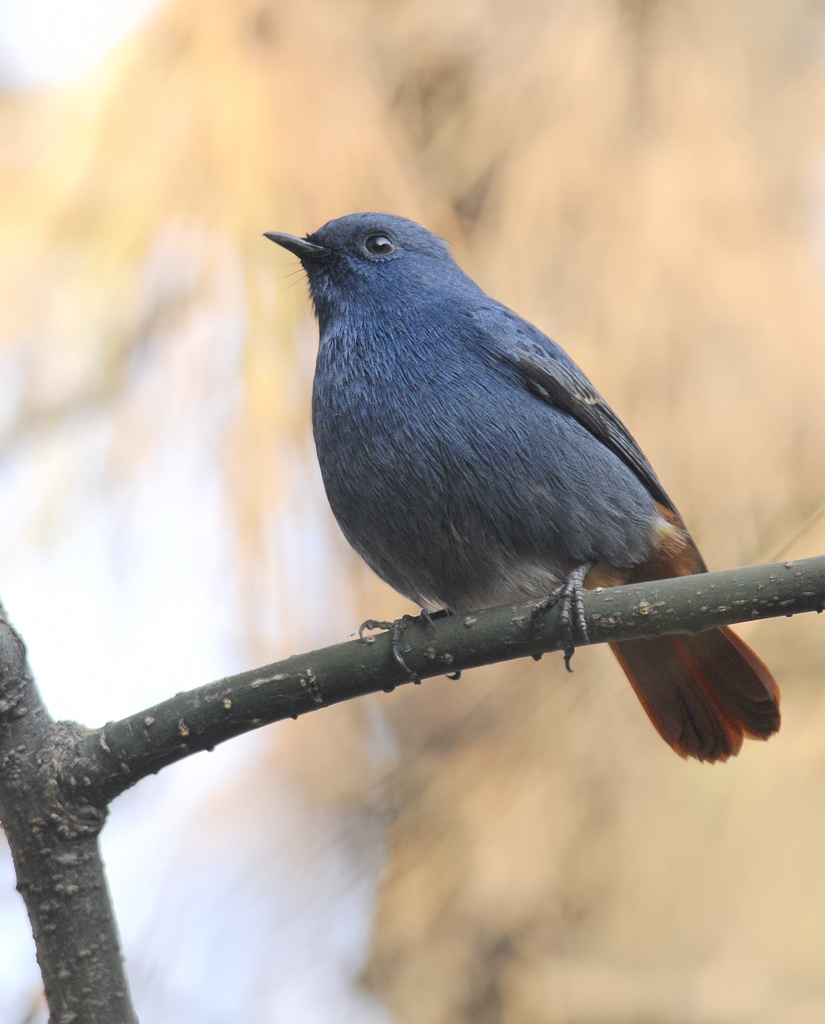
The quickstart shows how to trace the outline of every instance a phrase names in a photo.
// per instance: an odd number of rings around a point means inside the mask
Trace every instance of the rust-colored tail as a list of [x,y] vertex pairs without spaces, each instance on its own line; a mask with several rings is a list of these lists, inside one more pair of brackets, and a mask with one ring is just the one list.
[[779,690],[770,672],[758,656],[729,628],[724,627],[692,636],[633,640],[610,645],[653,724],[661,735],[680,755],[710,762],[724,760],[738,753],[745,736],[764,740],[777,731],[780,725]]
[[[610,645],[656,729],[678,754],[704,761],[723,761],[740,751],[744,737],[766,739],[780,728],[779,689],[770,671],[752,649],[729,628],[723,627],[692,636],[675,636],[627,641]],[[694,574],[705,570],[701,556],[680,520],[671,511],[658,506],[673,530],[663,532],[663,543],[654,558],[632,575],[634,580],[653,579]]]

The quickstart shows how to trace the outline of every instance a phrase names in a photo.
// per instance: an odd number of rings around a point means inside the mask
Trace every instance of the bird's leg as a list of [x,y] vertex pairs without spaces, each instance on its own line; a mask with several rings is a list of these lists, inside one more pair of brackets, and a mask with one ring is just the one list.
[[[401,645],[402,636],[406,629],[413,623],[423,624],[434,630],[434,620],[452,614],[448,609],[442,609],[432,613],[423,608],[418,616],[406,614],[400,618],[392,621],[369,619],[362,623],[358,631],[360,640],[369,640],[363,636],[366,630],[383,629],[390,632],[392,655],[396,662],[408,676],[413,683],[420,684],[421,679],[407,664],[403,656]],[[460,677],[460,672],[457,672],[447,678],[456,679]]]
[[420,621],[428,626],[431,630],[435,631],[435,621],[441,619],[449,617],[455,614],[450,609],[446,608],[439,609],[431,613],[422,608],[418,617]]
[[[422,609],[420,615],[420,619],[425,622],[435,632],[434,620],[438,619],[445,618],[455,614],[448,608],[442,608],[430,614],[426,609]],[[455,681],[461,679],[461,669],[446,675],[446,678]]]
[[[362,623],[358,630],[360,639],[365,641],[364,630],[382,629],[390,631],[391,641],[391,652],[396,662],[414,684],[420,684],[421,680],[417,673],[413,672],[407,664],[403,656],[401,645],[402,636],[408,626],[414,622],[419,621],[419,617],[406,614],[400,618],[392,621],[369,619]],[[432,627],[432,622],[428,613],[422,610],[421,617]]]
[[557,604],[561,603],[559,621],[565,642],[563,650],[565,667],[572,672],[570,663],[575,650],[575,636],[577,630],[584,643],[589,642],[583,599],[583,582],[592,563],[585,563],[568,572],[560,585],[548,595],[537,602],[534,606],[531,619],[535,624],[546,612]]
[[424,608],[422,608],[418,617],[421,623],[426,625],[431,631],[435,632],[433,617],[440,614],[437,612],[432,614]]

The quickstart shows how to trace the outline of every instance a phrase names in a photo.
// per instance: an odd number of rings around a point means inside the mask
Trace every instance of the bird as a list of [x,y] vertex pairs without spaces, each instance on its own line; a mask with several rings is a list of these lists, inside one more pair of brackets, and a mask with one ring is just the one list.
[[[331,509],[347,541],[379,577],[422,609],[422,614],[462,614],[535,598],[540,611],[561,599],[568,623],[582,620],[581,589],[705,573],[708,569],[682,518],[635,439],[568,354],[539,329],[485,293],[457,264],[446,241],[411,219],[384,213],[356,213],[337,218],[303,237],[270,231],[265,236],[299,258],[307,277],[320,337],[312,394],[312,425],[320,471]],[[677,754],[707,762],[723,761],[739,752],[745,737],[766,739],[780,728],[779,689],[768,667],[730,628],[722,627],[697,634],[622,641],[610,645],[654,727]]]

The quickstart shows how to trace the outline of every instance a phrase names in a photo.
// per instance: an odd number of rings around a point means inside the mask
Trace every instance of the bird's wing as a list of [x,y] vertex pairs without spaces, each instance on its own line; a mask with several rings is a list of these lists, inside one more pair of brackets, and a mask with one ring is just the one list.
[[518,369],[527,387],[544,401],[570,415],[628,466],[645,486],[653,498],[678,515],[674,505],[639,446],[623,424],[564,350],[536,328],[502,306],[488,307],[476,314],[476,321],[493,343],[499,357],[503,357]]

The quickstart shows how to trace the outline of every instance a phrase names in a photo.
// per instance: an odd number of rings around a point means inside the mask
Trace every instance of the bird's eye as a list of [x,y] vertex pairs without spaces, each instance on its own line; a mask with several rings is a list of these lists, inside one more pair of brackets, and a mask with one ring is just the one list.
[[394,252],[396,247],[391,238],[381,233],[375,233],[367,236],[364,241],[363,245],[368,254],[375,256],[384,256]]

